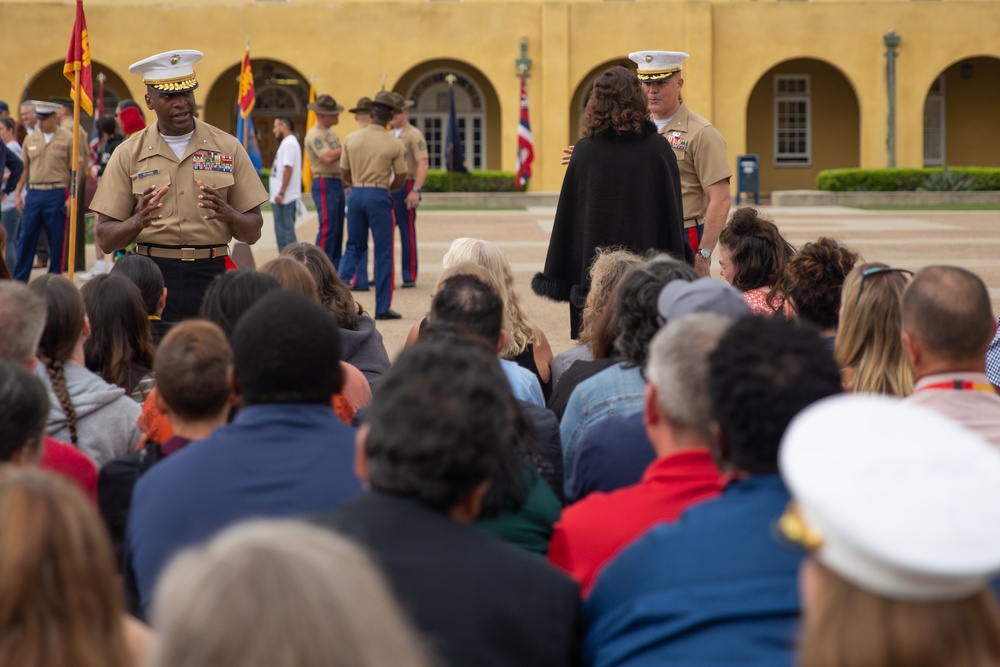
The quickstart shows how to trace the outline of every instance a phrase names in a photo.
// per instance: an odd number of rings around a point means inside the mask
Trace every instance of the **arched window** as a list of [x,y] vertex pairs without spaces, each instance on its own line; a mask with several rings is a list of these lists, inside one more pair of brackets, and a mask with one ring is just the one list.
[[454,91],[457,123],[465,152],[465,160],[469,169],[484,169],[486,164],[485,107],[482,93],[477,85],[459,72],[440,70],[431,73],[419,80],[411,89],[408,98],[414,101],[414,106],[410,111],[410,122],[424,133],[428,147],[430,169],[442,169],[446,167],[445,143],[447,131],[449,104],[449,85],[446,78],[449,74],[455,74]]

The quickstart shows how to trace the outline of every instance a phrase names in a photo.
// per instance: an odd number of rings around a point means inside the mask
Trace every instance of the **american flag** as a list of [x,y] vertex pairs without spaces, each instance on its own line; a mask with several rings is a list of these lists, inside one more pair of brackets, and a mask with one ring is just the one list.
[[531,169],[534,157],[533,141],[529,118],[528,100],[524,75],[522,73],[520,92],[520,117],[518,131],[518,144],[516,178],[516,188],[520,190],[524,189],[532,174]]

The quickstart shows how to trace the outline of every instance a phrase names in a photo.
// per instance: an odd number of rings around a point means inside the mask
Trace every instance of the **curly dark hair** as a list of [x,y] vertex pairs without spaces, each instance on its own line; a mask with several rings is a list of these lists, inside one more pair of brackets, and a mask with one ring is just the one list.
[[756,208],[744,207],[736,210],[720,234],[719,243],[728,249],[733,267],[732,285],[743,292],[768,286],[772,288],[766,297],[769,304],[780,289],[788,262],[794,254],[795,248],[783,238],[776,224],[762,215]]
[[800,319],[823,330],[836,329],[838,325],[842,289],[847,276],[859,259],[858,254],[832,238],[822,237],[816,241],[805,243],[789,261],[781,287],[784,297],[789,299]]
[[403,352],[376,389],[369,416],[370,429],[365,444],[368,466],[368,482],[373,490],[416,500],[434,509],[446,511],[465,498],[483,481],[491,478],[511,455],[515,437],[516,405],[505,377],[495,355],[473,345],[456,345],[449,341],[422,341]]
[[592,137],[610,130],[616,134],[641,134],[649,115],[647,102],[636,74],[621,66],[615,66],[604,72],[595,82],[585,109],[582,131],[583,137]]
[[709,358],[709,388],[713,417],[718,422],[725,445],[720,464],[724,468],[740,470],[756,475],[777,472],[779,443],[788,425],[799,412],[818,400],[842,392],[839,369],[830,351],[815,330],[775,318],[742,317],[732,325]]
[[663,287],[674,280],[694,281],[698,276],[690,266],[670,256],[661,254],[655,256],[644,264],[634,267],[621,279],[615,294],[615,301],[612,307],[613,326],[618,332],[614,345],[616,350],[624,359],[626,365],[645,368],[650,342],[662,325],[657,306],[658,297]]

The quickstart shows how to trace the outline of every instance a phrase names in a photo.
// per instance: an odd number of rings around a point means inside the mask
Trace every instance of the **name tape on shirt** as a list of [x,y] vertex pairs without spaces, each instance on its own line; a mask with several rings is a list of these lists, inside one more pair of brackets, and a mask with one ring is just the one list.
[[233,173],[233,156],[210,152],[197,152],[192,155],[192,168],[196,171],[211,171]]

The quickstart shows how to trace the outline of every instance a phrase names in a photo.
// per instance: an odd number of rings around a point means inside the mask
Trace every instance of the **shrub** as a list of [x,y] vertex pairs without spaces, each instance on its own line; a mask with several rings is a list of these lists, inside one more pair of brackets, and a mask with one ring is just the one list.
[[449,173],[444,170],[429,170],[423,188],[424,192],[515,192],[515,174],[511,172],[486,170],[454,174],[454,189],[449,189]]
[[820,171],[817,176],[817,186],[819,190],[840,192],[859,191],[881,191],[954,190],[952,189],[984,191],[1000,190],[1000,168],[986,167],[956,167],[945,170],[941,168],[930,168],[840,169]]

